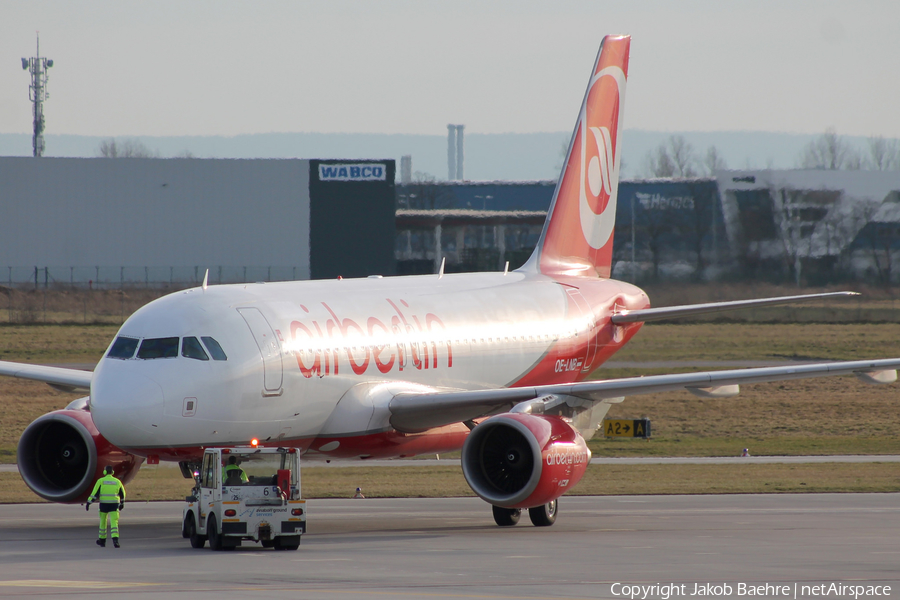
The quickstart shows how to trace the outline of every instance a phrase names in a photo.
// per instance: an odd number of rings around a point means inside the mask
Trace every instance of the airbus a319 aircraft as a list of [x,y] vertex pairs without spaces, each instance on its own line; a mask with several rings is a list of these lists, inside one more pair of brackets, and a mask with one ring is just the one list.
[[530,261],[516,271],[235,285],[206,286],[169,295],[148,304],[126,320],[94,372],[3,362],[0,374],[43,381],[63,390],[88,390],[90,395],[36,420],[24,431],[18,446],[18,470],[31,489],[45,500],[82,503],[105,466],[113,465],[116,476],[128,483],[143,461],[179,461],[186,476],[198,468],[204,447],[246,445],[255,437],[263,445],[300,447],[305,459],[354,459],[402,457],[462,450],[463,475],[475,493],[491,505],[498,525],[514,525],[525,508],[535,525],[551,525],[556,519],[558,498],[579,483],[591,455],[586,444],[611,406],[629,395],[684,389],[708,397],[736,395],[739,384],[853,373],[869,383],[894,382],[900,359],[841,362],[591,381],[588,375],[628,342],[647,321],[746,307],[795,302],[819,295],[655,308],[640,288],[610,278],[630,36],[607,36],[601,44],[542,234]]

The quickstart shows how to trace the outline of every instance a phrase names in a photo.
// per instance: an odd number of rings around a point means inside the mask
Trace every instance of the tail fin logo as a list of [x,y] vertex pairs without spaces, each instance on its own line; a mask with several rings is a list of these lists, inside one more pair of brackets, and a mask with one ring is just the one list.
[[545,274],[565,274],[572,276],[610,277],[612,268],[612,254],[620,162],[619,148],[623,125],[624,101],[629,59],[630,36],[605,36],[593,67],[560,177],[542,235],[534,255],[540,271]]
[[[599,71],[592,79],[588,96],[606,91],[601,85],[607,77],[615,83],[616,102],[610,102],[618,114],[613,138],[607,126],[589,126],[587,109],[592,103],[588,101],[582,113],[579,126],[581,142],[579,200],[580,223],[585,240],[592,249],[600,249],[606,245],[614,231],[620,158],[617,151],[623,113],[620,107],[623,101],[626,78],[624,71],[619,66],[608,66]],[[590,132],[593,143],[589,142],[588,131]]]

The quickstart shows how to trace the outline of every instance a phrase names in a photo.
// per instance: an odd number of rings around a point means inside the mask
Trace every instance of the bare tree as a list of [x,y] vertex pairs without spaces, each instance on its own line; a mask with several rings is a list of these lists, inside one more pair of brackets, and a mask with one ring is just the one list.
[[684,137],[680,135],[672,135],[669,140],[669,145],[673,162],[675,166],[676,176],[683,178],[696,176],[696,172],[694,168],[694,163],[696,162],[692,145],[686,141]]
[[863,158],[861,154],[857,151],[855,149],[851,149],[846,159],[844,168],[847,170],[861,170],[863,167]]
[[672,222],[667,210],[645,210],[641,225],[636,225],[638,238],[643,240],[645,246],[650,253],[653,270],[651,276],[654,281],[659,280],[659,268],[665,248],[664,239],[675,230],[675,226]]
[[119,141],[114,138],[108,138],[101,141],[98,151],[99,156],[106,158],[158,158],[159,154],[152,151],[138,139],[134,138],[125,138]]
[[880,203],[875,200],[858,199],[853,202],[830,212],[818,225],[817,229],[824,238],[826,255],[831,256],[836,256],[836,266],[838,274],[846,275],[850,273],[852,262],[852,243],[876,212]]
[[402,188],[398,186],[397,191],[398,207],[412,209],[437,209],[452,208],[453,196],[448,190],[446,186],[438,184],[434,176],[417,170],[413,175],[413,181]]
[[786,189],[771,189],[772,197],[776,199],[775,206],[778,216],[777,223],[783,248],[786,268],[794,277],[796,286],[800,288],[802,279],[802,261],[804,254],[808,257],[811,250],[811,243],[809,235],[804,235],[804,226],[801,218],[800,209]]
[[101,141],[98,151],[99,156],[106,158],[118,158],[118,147],[115,138],[109,138]]
[[647,172],[652,177],[668,177],[685,178],[697,176],[694,167],[696,160],[692,145],[686,141],[682,135],[672,135],[668,140],[655,149],[649,152],[645,159]]
[[868,146],[869,154],[865,159],[864,164],[866,169],[879,171],[896,170],[900,170],[900,141],[896,140],[887,140],[881,136],[868,138]]
[[829,128],[819,137],[811,141],[802,151],[798,161],[800,168],[829,170],[850,169],[860,169],[862,160],[859,153],[844,140],[833,128]]
[[[699,281],[703,279],[706,263],[704,256],[704,248],[711,245],[707,243],[707,237],[713,229],[718,198],[712,187],[706,182],[695,180],[687,185],[692,201],[687,207],[687,213],[684,217],[684,224],[682,228],[682,235],[695,256],[695,269],[694,278]],[[710,150],[715,150],[711,146]]]
[[557,164],[555,166],[555,171],[560,174],[565,165],[565,161],[567,156],[569,144],[568,138],[560,140],[560,144]]
[[723,156],[719,152],[715,146],[710,146],[707,151],[705,159],[703,161],[703,167],[707,176],[713,176],[716,171],[727,169],[727,164]]
[[892,220],[880,221],[875,220],[878,213],[885,208],[887,204],[869,203],[860,205],[859,209],[861,218],[865,224],[860,230],[858,238],[870,255],[877,279],[880,283],[887,286],[891,284],[894,269],[893,258],[898,242],[897,228]]
[[649,152],[645,160],[646,164],[646,170],[649,176],[654,177],[673,177],[675,173],[675,167],[666,147],[663,143],[656,149]]

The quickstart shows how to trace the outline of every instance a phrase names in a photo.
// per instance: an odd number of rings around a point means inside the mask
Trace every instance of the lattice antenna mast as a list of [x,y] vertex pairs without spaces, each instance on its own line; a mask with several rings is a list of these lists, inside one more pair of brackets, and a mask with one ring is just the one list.
[[37,38],[37,56],[30,58],[22,58],[22,68],[29,71],[31,76],[31,83],[29,89],[29,98],[33,105],[33,157],[41,157],[45,146],[43,135],[45,124],[43,112],[43,102],[50,97],[46,90],[47,82],[47,69],[53,66],[53,60],[40,56],[39,41],[39,32]]

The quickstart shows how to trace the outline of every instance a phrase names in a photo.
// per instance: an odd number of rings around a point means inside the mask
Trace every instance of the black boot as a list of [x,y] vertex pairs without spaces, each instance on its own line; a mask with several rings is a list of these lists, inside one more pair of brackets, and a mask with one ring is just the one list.
[[96,542],[97,545],[101,547],[105,547],[106,545],[106,539],[98,539]]
[[115,537],[112,538],[112,539],[114,547],[116,548],[120,548],[119,538]]

